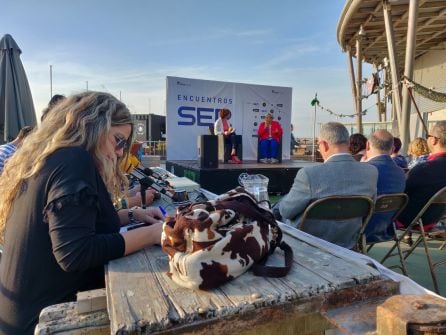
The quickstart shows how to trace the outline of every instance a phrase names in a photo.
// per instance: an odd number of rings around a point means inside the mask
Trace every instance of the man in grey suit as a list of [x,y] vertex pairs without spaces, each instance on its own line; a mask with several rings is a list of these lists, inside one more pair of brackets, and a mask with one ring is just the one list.
[[[287,223],[296,226],[299,222],[300,218],[308,204],[315,200],[328,196],[343,195],[362,195],[376,198],[378,171],[374,166],[355,161],[349,152],[349,134],[345,126],[339,123],[331,122],[322,125],[318,141],[319,151],[325,163],[300,169],[297,174],[289,193],[280,201],[278,208],[283,219],[287,219]],[[359,223],[356,219],[333,223],[324,222],[320,223],[315,220],[306,222],[306,231],[313,235],[349,249],[354,247],[358,237],[357,227]]]

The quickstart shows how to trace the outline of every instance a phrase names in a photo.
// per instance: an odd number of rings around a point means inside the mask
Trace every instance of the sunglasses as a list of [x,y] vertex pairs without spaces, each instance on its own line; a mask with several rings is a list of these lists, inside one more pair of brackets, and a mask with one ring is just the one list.
[[126,139],[121,138],[116,135],[114,135],[114,136],[116,143],[116,150],[122,150],[120,149],[126,150],[128,147],[128,143]]

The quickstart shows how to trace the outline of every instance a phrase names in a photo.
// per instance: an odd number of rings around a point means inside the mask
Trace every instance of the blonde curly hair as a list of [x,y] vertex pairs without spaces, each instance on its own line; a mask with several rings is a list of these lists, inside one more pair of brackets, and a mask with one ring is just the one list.
[[14,201],[25,180],[39,173],[48,157],[58,149],[66,147],[82,147],[90,153],[93,159],[113,201],[121,197],[123,190],[127,189],[128,183],[119,166],[120,162],[128,156],[128,149],[125,150],[124,155],[115,162],[110,162],[100,150],[101,143],[106,139],[111,127],[130,124],[132,128],[128,141],[129,147],[132,140],[133,128],[130,112],[124,104],[108,93],[96,92],[89,91],[69,97],[49,111],[40,127],[27,136],[18,150],[8,161],[3,172],[0,177],[0,187],[2,191],[0,195],[0,241],[3,241],[5,225]]
[[409,143],[408,152],[408,154],[412,155],[416,157],[424,155],[429,154],[429,149],[427,143],[427,142],[424,138],[418,137],[417,137]]

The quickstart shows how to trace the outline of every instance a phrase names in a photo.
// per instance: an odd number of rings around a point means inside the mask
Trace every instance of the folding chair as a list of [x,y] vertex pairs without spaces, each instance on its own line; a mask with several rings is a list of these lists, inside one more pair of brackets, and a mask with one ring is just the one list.
[[[363,243],[368,246],[367,251],[368,253],[375,244],[385,242],[392,241],[396,242],[398,240],[397,233],[394,221],[407,205],[409,199],[406,193],[396,193],[394,194],[382,194],[376,198],[374,207],[373,214],[368,224],[373,221],[373,215],[387,213],[391,214],[387,225],[382,225],[382,231],[374,232],[374,237],[378,236],[379,242],[365,242],[366,238],[365,233],[363,236]],[[400,266],[389,266],[389,268],[397,267],[401,269],[404,275],[407,275],[407,270],[402,252],[398,242],[396,246],[398,250],[398,254],[400,259]],[[387,255],[379,262],[382,263],[387,259]],[[391,229],[389,234],[389,225]]]
[[423,242],[425,252],[435,291],[439,294],[438,282],[435,273],[436,268],[441,265],[446,264],[446,259],[434,263],[431,256],[427,242],[430,240],[446,241],[446,230],[442,232],[441,231],[427,232],[424,229],[422,217],[427,211],[435,209],[439,220],[446,215],[446,187],[444,187],[431,197],[423,208],[419,212],[408,226],[407,228],[403,229],[403,233],[398,237],[395,243],[384,258],[386,258],[396,255],[392,253],[395,248],[400,246],[404,237],[412,233],[418,233],[419,235],[416,241],[412,245],[409,250],[402,251],[405,260],[409,257],[418,245]]
[[352,232],[351,225],[346,233],[354,237],[353,249],[356,250],[364,251],[365,247],[361,238],[366,225],[371,216],[373,208],[373,201],[370,197],[364,196],[331,196],[316,200],[309,205],[304,212],[297,228],[303,231],[336,244],[336,241],[331,240],[329,236],[325,236],[322,234],[315,235],[314,231],[308,230],[309,226],[320,225],[321,231],[324,231],[324,226],[334,224],[337,222],[351,219],[360,218],[360,223]]

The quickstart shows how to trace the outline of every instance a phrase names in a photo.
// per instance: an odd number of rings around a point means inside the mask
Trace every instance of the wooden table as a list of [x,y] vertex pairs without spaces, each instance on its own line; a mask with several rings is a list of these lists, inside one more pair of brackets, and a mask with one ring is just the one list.
[[[256,277],[250,271],[215,290],[209,291],[196,291],[179,287],[167,276],[168,258],[159,247],[154,247],[114,261],[110,262],[106,269],[106,284],[107,304],[111,334],[182,333],[207,334],[265,334],[278,333],[319,334],[325,329],[334,327],[322,317],[320,312],[349,305],[355,302],[392,295],[398,293],[398,283],[382,278],[378,271],[355,258],[339,251],[328,248],[318,240],[290,227],[282,225],[285,241],[292,246],[294,253],[294,262],[291,272],[286,277],[278,279]],[[279,250],[268,261],[274,263],[284,260]]]

